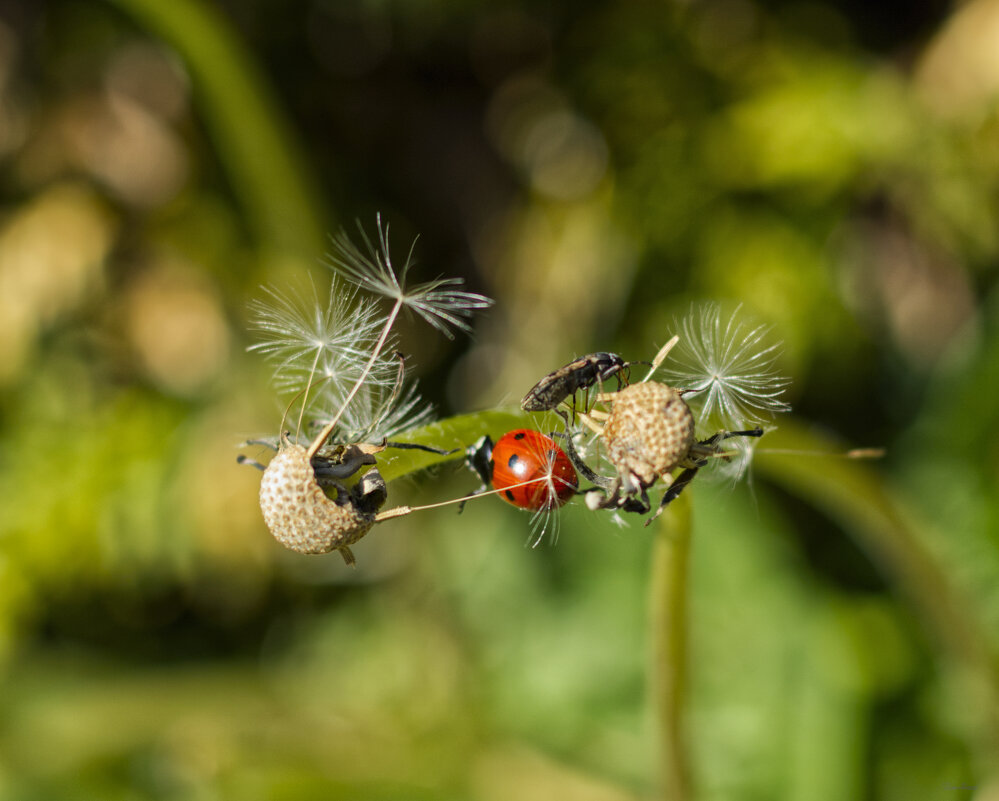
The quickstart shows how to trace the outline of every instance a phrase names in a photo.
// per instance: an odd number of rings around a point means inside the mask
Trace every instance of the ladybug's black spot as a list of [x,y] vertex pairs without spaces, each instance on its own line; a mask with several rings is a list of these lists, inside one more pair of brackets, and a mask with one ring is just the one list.
[[546,455],[549,464],[554,464],[557,458],[556,453],[554,449],[550,449]]
[[523,432],[519,432],[514,435],[514,439],[519,440],[524,439],[527,433]]
[[509,501],[514,502],[515,500],[514,494],[510,490],[506,490],[505,492],[505,496],[507,497]]
[[520,457],[516,454],[512,454],[508,460],[507,466],[512,470],[516,470],[516,464],[520,461]]

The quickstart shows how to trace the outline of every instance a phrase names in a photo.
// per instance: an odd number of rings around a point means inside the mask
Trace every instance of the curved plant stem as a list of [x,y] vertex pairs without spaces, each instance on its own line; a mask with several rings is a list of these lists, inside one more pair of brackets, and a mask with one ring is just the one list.
[[311,262],[324,246],[324,211],[319,190],[300,158],[301,147],[285,121],[285,115],[250,52],[236,36],[229,21],[212,6],[197,0],[108,0],[174,49],[181,56],[190,72],[199,109],[238,198],[243,203],[262,247],[272,256],[296,255]]
[[660,742],[659,753],[663,798],[667,801],[686,801],[690,796],[690,775],[684,729],[684,714],[687,683],[688,607],[688,576],[692,519],[689,495],[681,495],[659,519],[652,560],[650,619],[653,656],[651,684],[659,727]]
[[989,646],[982,619],[940,563],[924,545],[912,522],[905,517],[875,471],[860,461],[835,458],[839,445],[792,420],[782,420],[781,428],[768,433],[753,462],[759,473],[785,490],[812,504],[852,535],[915,608],[926,626],[950,657],[963,667],[976,686],[977,693],[969,705],[979,710],[976,748],[982,763],[991,771],[999,769],[999,685],[995,670],[995,657]]

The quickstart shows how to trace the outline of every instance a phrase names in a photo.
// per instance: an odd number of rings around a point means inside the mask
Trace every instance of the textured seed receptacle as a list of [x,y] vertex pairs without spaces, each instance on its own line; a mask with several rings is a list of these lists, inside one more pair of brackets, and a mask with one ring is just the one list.
[[281,448],[264,471],[260,491],[260,504],[267,527],[279,542],[290,549],[305,554],[321,554],[342,548],[345,560],[352,562],[348,546],[363,537],[376,521],[374,515],[361,513],[349,503],[339,505],[327,497],[317,482],[305,448],[299,445],[289,444]]
[[686,459],[694,442],[694,419],[686,403],[675,389],[655,381],[631,385],[613,394],[613,406],[602,433],[607,448],[608,458],[622,477],[634,475],[644,487],[650,487],[656,480]]

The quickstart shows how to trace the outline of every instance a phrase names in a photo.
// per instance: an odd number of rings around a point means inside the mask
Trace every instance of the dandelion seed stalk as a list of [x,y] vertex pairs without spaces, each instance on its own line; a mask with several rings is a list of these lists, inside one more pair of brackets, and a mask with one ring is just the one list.
[[396,318],[402,306],[402,299],[398,299],[394,305],[386,321],[381,334],[374,347],[370,358],[342,404],[332,419],[310,445],[307,454],[310,459],[316,454],[326,440],[335,429],[347,407],[361,388],[384,347]]

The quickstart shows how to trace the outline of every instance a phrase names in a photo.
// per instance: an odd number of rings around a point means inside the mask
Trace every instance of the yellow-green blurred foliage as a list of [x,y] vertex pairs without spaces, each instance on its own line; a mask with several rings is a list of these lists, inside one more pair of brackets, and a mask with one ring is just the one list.
[[[651,694],[662,676],[649,602],[655,533],[635,523],[622,529],[575,503],[563,512],[560,538],[529,549],[527,516],[491,498],[383,524],[356,547],[359,566],[285,552],[269,538],[257,508],[258,473],[235,462],[240,441],[277,432],[282,411],[262,360],[247,352],[246,306],[264,284],[326,286],[325,234],[382,212],[400,245],[417,232],[418,281],[453,274],[498,300],[471,338],[448,343],[404,322],[403,345],[443,416],[515,403],[540,376],[578,355],[601,349],[649,360],[693,301],[713,299],[773,327],[795,414],[762,442],[757,466],[738,487],[700,477],[689,491],[693,517],[683,751],[691,761],[690,799],[914,799],[999,798],[999,324],[999,0],[928,4],[741,1],[555,3],[157,0],[10,0],[0,10],[0,801],[40,799],[645,799],[659,795],[663,736]],[[474,489],[474,477],[451,465],[391,483],[390,505],[445,500]],[[886,459],[866,465],[820,454],[883,445]]]

